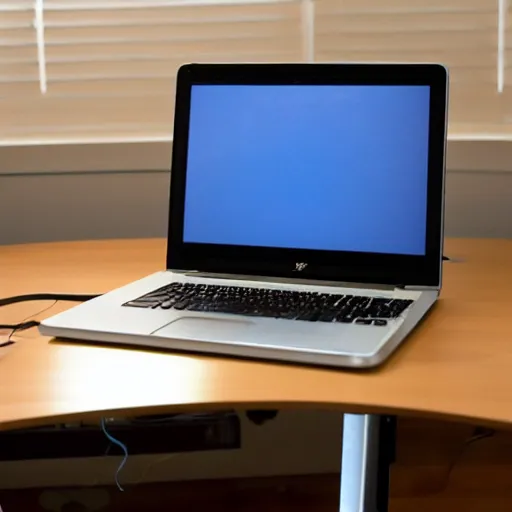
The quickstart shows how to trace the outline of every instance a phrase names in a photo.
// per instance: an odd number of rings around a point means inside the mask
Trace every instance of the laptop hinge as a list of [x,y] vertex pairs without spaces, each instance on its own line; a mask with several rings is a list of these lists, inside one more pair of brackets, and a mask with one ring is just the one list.
[[403,285],[395,287],[398,288],[409,291],[439,291],[441,287],[437,286],[432,286],[412,285]]
[[187,276],[205,278],[229,280],[238,280],[261,283],[263,282],[279,284],[291,284],[306,285],[327,286],[349,288],[355,288],[392,291],[398,288],[396,285],[390,285],[374,283],[365,283],[322,280],[304,279],[299,279],[246,275],[226,274],[212,273],[196,271],[170,269],[171,272]]

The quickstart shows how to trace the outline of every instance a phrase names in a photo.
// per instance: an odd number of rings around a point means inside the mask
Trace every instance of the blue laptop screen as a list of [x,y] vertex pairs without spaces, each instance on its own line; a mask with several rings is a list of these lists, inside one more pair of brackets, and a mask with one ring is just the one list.
[[430,90],[429,86],[267,85],[192,85],[184,221],[184,242],[337,251],[352,251],[414,255],[425,255]]

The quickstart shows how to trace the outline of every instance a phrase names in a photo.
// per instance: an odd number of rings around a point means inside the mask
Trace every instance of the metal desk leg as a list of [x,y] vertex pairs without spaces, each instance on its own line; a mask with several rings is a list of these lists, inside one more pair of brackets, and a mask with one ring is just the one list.
[[344,414],[342,448],[341,482],[340,499],[340,512],[388,512],[389,484],[389,466],[394,461],[395,453],[396,418],[389,416]]

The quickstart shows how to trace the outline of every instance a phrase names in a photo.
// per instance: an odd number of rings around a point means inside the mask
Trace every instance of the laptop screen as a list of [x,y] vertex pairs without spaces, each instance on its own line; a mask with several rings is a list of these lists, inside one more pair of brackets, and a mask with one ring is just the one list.
[[425,255],[426,245],[430,86],[419,85],[192,85],[191,96],[183,236],[183,242],[242,246],[416,255]]

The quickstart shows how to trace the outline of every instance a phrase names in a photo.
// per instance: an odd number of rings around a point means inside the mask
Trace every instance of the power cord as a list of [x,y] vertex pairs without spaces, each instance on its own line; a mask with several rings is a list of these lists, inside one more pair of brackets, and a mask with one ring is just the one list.
[[[85,294],[71,294],[49,293],[38,293],[36,294],[27,294],[0,299],[0,307],[22,302],[31,301],[38,301],[51,300],[55,302],[51,307],[58,301],[83,302],[99,297],[101,295]],[[14,342],[9,341],[15,331],[26,330],[38,326],[41,322],[34,320],[27,321],[29,317],[22,322],[15,324],[0,324],[0,329],[9,329],[13,331],[9,336],[8,341],[3,344],[0,344],[0,348]],[[46,308],[36,314],[40,314],[50,308]]]
[[30,320],[32,321],[21,322],[17,324],[0,324],[0,329],[22,330],[26,330],[39,325],[39,322],[34,320]]
[[7,335],[7,340],[1,343],[0,344],[0,348],[6,347],[15,343],[12,338],[17,331],[26,330],[38,326],[40,322],[36,320],[29,320],[29,319],[42,313],[52,308],[59,301],[55,300],[50,305],[27,317],[23,319],[20,323],[16,324],[0,324],[0,329],[8,329],[12,331]]
[[0,307],[16,303],[30,301],[35,301],[50,300],[61,301],[84,302],[99,297],[99,295],[87,294],[73,294],[51,293],[37,293],[35,294],[27,294],[0,299]]
[[492,437],[497,433],[494,429],[483,427],[478,426],[474,428],[473,433],[463,444],[458,454],[454,458],[451,463],[448,469],[446,477],[446,482],[448,482],[455,467],[465,453],[468,447],[475,443],[488,438]]

